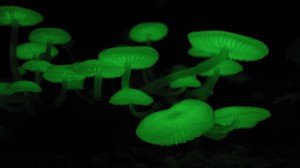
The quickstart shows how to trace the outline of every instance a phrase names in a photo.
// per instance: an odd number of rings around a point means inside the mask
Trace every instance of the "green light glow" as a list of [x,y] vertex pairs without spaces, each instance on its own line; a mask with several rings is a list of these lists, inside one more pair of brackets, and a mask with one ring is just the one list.
[[68,84],[68,90],[82,90],[84,87],[84,79],[82,80],[77,80],[69,81]]
[[13,6],[0,6],[0,25],[10,25],[15,21],[17,21],[19,26],[30,26],[35,25],[43,21],[43,16],[39,13],[33,10],[24,8],[23,7]]
[[158,41],[162,39],[166,36],[168,32],[168,28],[165,24],[158,22],[147,22],[145,23],[141,23],[136,25],[130,30],[129,35],[130,39],[136,42],[153,42]]
[[101,93],[102,83],[102,79],[105,78],[114,78],[122,76],[123,72],[124,74],[124,69],[112,63],[100,61],[101,60],[88,60],[83,62],[74,64],[72,67],[73,70],[77,73],[86,77],[93,77],[94,79],[94,95],[93,93],[94,98],[98,101],[102,99]]
[[[171,88],[174,89],[190,87],[199,87],[201,86],[201,82],[198,80],[196,76],[187,76],[189,77],[180,78],[171,82],[170,85]],[[186,66],[181,64],[177,64],[179,65],[175,65],[172,69],[172,72],[180,71],[181,70],[186,69]]]
[[198,49],[194,47],[190,47],[187,52],[187,54],[193,57],[202,58],[208,58],[213,56],[217,54],[218,53],[209,52],[204,50]]
[[145,93],[139,90],[130,88],[123,88],[117,92],[110,98],[109,102],[114,105],[127,105],[131,104],[138,105],[150,105],[153,101],[153,99]]
[[266,119],[270,117],[271,113],[266,109],[258,107],[244,106],[229,106],[227,107],[226,107],[215,110],[215,121],[216,123],[221,125],[226,126],[230,125],[232,122],[236,122],[236,124],[235,128],[251,128],[255,126],[258,122]]
[[19,67],[18,70],[19,74],[22,76],[26,75],[27,72],[26,71],[23,67]]
[[37,84],[33,82],[29,81],[19,81],[12,83],[10,86],[10,90],[12,90],[16,93],[30,93],[28,92],[34,93],[38,93],[42,91],[42,88]]
[[39,28],[32,31],[29,36],[29,40],[36,43],[46,44],[49,42],[51,42],[51,44],[64,44],[70,41],[71,39],[71,37],[69,33],[62,29],[58,28]]
[[43,72],[47,71],[48,68],[54,65],[52,65],[52,64],[46,61],[40,60],[32,60],[25,62],[22,66],[24,69],[29,71],[36,72]]
[[[46,50],[46,45],[44,44],[33,43],[29,42],[30,43],[25,43],[18,46],[17,49],[17,58],[23,60],[39,59],[41,54],[45,52]],[[54,47],[52,47],[51,50],[51,57],[56,57],[58,54],[58,49]]]
[[268,54],[268,47],[262,42],[253,38],[229,32],[216,30],[211,30],[209,31],[204,31],[192,32],[188,34],[188,38],[193,47],[202,50],[215,53],[219,53],[220,51],[225,49],[230,51],[227,58],[229,58],[241,61],[256,61],[261,59]]
[[211,139],[216,140],[221,140],[225,138],[226,138],[227,134],[233,130],[234,130],[236,126],[236,122],[232,122],[230,125],[226,126],[224,126],[216,124],[206,133],[203,135]]
[[239,63],[235,61],[230,60],[226,60],[224,61],[220,64],[214,68],[208,71],[204,72],[199,75],[204,76],[213,76],[215,70],[218,69],[219,71],[219,75],[221,76],[225,76],[234,75],[243,71],[243,66]]
[[187,99],[175,104],[168,109],[159,111],[151,114],[147,116],[141,121],[136,130],[137,136],[143,141],[152,144],[164,146],[168,146],[175,145],[187,142],[199,137],[205,133],[213,127],[214,123],[214,116],[212,108],[207,104],[199,100]]

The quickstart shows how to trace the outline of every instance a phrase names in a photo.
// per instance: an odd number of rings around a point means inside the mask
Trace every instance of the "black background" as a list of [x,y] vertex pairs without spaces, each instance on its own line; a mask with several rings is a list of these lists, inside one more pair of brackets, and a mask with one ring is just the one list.
[[[270,109],[272,117],[250,130],[239,131],[229,136],[226,140],[219,142],[205,141],[206,147],[199,145],[198,148],[221,147],[225,144],[238,144],[244,146],[254,146],[254,151],[268,150],[277,154],[282,158],[287,159],[284,163],[291,166],[296,165],[294,156],[299,155],[299,119],[298,115],[299,105],[288,101],[273,103],[276,99],[290,92],[300,92],[299,82],[299,65],[286,59],[286,54],[289,44],[300,35],[300,20],[296,3],[280,2],[228,1],[224,2],[214,1],[173,1],[169,0],[129,1],[93,1],[89,0],[68,2],[64,1],[29,0],[11,1],[1,0],[0,5],[17,5],[37,10],[46,18],[39,26],[20,28],[19,44],[27,41],[27,36],[34,28],[51,26],[64,29],[72,35],[72,60],[68,55],[63,49],[54,63],[61,64],[95,58],[101,50],[121,44],[136,44],[130,41],[127,36],[128,30],[134,25],[141,22],[152,21],[164,22],[169,28],[169,35],[163,40],[152,45],[160,52],[160,58],[154,70],[158,76],[166,72],[174,65],[178,63],[184,63],[189,66],[196,65],[200,60],[187,56],[186,52],[190,45],[187,39],[187,34],[192,31],[218,29],[246,35],[263,41],[269,46],[270,52],[266,58],[257,62],[244,62],[245,72],[240,76],[246,79],[239,83],[230,82],[230,78],[222,78],[216,87],[214,96],[207,101],[215,108],[232,105],[249,105],[260,106]],[[149,146],[139,141],[133,132],[138,121],[132,117],[126,107],[113,107],[107,104],[107,100],[119,87],[119,80],[112,80],[104,83],[104,96],[106,102],[93,105],[89,105],[77,99],[73,93],[69,93],[67,102],[62,108],[56,109],[50,105],[53,97],[58,94],[59,86],[54,86],[45,82],[46,88],[42,96],[48,103],[37,116],[28,116],[24,114],[10,114],[1,111],[1,124],[15,129],[16,134],[12,141],[2,147],[5,152],[41,152],[53,154],[67,153],[81,157],[88,157],[104,151],[126,151],[128,146],[153,148],[158,151],[157,147]],[[10,81],[9,63],[9,27],[0,27],[1,54],[0,59],[0,79],[4,81]],[[192,149],[190,143],[167,149],[183,153]],[[136,73],[135,85],[140,86],[138,73]],[[226,148],[224,152],[230,152]]]

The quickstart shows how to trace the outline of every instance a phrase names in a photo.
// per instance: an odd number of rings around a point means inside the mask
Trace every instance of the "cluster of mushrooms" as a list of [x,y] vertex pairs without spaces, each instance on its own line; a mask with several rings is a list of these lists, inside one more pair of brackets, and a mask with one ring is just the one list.
[[[83,90],[85,79],[93,77],[94,83],[90,103],[102,101],[101,91],[102,79],[121,78],[121,89],[111,96],[109,103],[118,106],[128,106],[131,113],[141,120],[136,130],[136,134],[142,141],[152,144],[166,146],[181,144],[199,137],[204,136],[214,140],[224,139],[230,132],[236,129],[247,129],[252,128],[259,122],[271,116],[270,112],[265,108],[248,106],[230,106],[217,109],[213,109],[206,101],[212,94],[213,89],[219,77],[233,75],[243,71],[243,67],[238,61],[257,61],[268,55],[268,48],[263,42],[246,36],[219,30],[198,31],[190,32],[187,37],[192,47],[186,52],[189,56],[205,59],[191,68],[181,65],[175,65],[171,74],[158,78],[154,78],[151,67],[159,60],[159,54],[156,49],[152,47],[152,43],[163,39],[168,34],[168,28],[165,24],[158,22],[151,22],[141,23],[133,27],[129,33],[129,39],[141,45],[135,46],[121,46],[109,48],[101,51],[97,58],[64,65],[55,65],[50,62],[60,53],[55,46],[67,43],[71,40],[71,35],[63,29],[51,27],[34,29],[29,35],[29,42],[18,45],[18,28],[35,25],[45,20],[41,14],[33,10],[15,6],[0,6],[0,26],[11,26],[10,53],[10,66],[14,82],[0,82],[0,108],[9,111],[22,111],[26,110],[31,114],[37,113],[34,108],[39,100],[39,93],[43,91],[40,85],[41,80],[61,85],[61,92],[54,102],[56,108],[62,106],[69,90]],[[141,70],[146,84],[140,88],[135,88],[129,83],[132,70]],[[153,111],[153,106],[158,105],[153,96],[159,96],[164,98],[179,97],[183,100],[176,99],[167,109],[160,109]],[[34,73],[35,79],[31,81],[22,79],[27,71]],[[152,110],[140,112],[135,106],[148,106]],[[208,77],[203,86],[198,76]],[[22,60],[23,64],[19,65]]]

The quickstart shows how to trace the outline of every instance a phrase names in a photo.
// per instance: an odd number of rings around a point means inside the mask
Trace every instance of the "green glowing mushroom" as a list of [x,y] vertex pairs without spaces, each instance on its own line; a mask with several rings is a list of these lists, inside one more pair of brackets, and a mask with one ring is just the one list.
[[50,54],[52,46],[52,45],[63,44],[64,44],[70,41],[71,40],[71,36],[69,33],[62,29],[58,28],[39,28],[32,31],[29,36],[29,40],[36,43],[40,43],[46,45],[45,56],[45,60],[50,60],[51,58]]
[[204,136],[209,138],[213,140],[220,140],[225,139],[229,132],[230,132],[235,129],[236,125],[236,122],[232,122],[231,124],[227,126],[223,126],[218,124],[215,124],[209,131],[204,134]]
[[148,105],[152,103],[153,101],[153,99],[149,96],[143,92],[139,90],[130,88],[125,88],[117,92],[110,98],[109,102],[114,105],[128,105],[132,104],[137,105]]
[[14,93],[14,91],[10,89],[10,85],[12,84],[8,83],[2,83],[1,81],[0,86],[0,96],[7,96],[15,94]]
[[94,79],[94,98],[98,101],[102,99],[101,97],[102,79],[105,78],[113,78],[120,77],[123,75],[124,71],[124,69],[112,63],[100,61],[101,60],[88,60],[83,62],[75,64],[73,67],[73,70],[77,73],[86,77],[93,77]]
[[11,83],[4,83],[0,82],[0,108],[1,108],[7,111],[12,112],[19,112],[24,110],[25,108],[22,106],[18,107],[14,106],[16,105],[12,106],[7,105],[6,101],[5,101],[7,97],[11,96],[15,93],[14,91],[10,89]]
[[136,25],[130,30],[129,35],[130,39],[136,42],[146,43],[149,45],[153,42],[158,41],[162,39],[166,36],[168,32],[168,28],[165,24],[158,22],[144,22],[146,23],[141,23]]
[[214,56],[212,55],[216,55],[216,53],[210,52],[204,50],[198,49],[194,47],[190,47],[187,52],[187,54],[193,57],[202,58],[208,58]]
[[[173,89],[184,88],[184,89],[188,87],[199,87],[201,86],[201,82],[197,79],[196,75],[192,75],[194,76],[190,76],[181,78],[175,80],[170,83],[170,87]],[[177,65],[172,68],[172,71],[175,72],[181,70],[186,69],[186,66],[179,64],[181,65]]]
[[18,70],[19,74],[22,76],[26,75],[26,71],[23,67],[19,67]]
[[[70,88],[69,86],[73,84],[75,85],[75,84],[71,82],[76,81],[83,81],[85,78],[85,76],[81,75],[78,74],[73,71],[71,67],[73,65],[54,65],[50,67],[44,72],[43,77],[46,80],[53,83],[58,83],[62,84],[61,91],[59,97],[57,97],[54,103],[54,105],[58,107],[62,105],[66,97],[67,92]],[[79,84],[77,83],[76,83],[77,85]]]
[[33,102],[30,93],[40,93],[42,90],[42,88],[37,84],[31,81],[27,81],[21,80],[23,81],[18,81],[13,83],[10,85],[10,89],[14,91],[14,93],[22,93],[24,94],[26,98],[26,102],[25,105],[28,113],[33,114],[33,115],[37,113],[36,112],[33,107]]
[[[29,60],[36,59],[40,59],[41,54],[46,52],[46,46],[47,45],[43,44],[29,42],[27,43],[22,44],[17,47],[17,58],[23,60]],[[50,53],[51,57],[56,57],[58,54],[58,49],[56,47],[52,46]]]
[[30,71],[35,72],[35,83],[40,83],[40,80],[41,74],[45,72],[48,68],[52,66],[52,64],[46,61],[42,60],[32,60],[25,62],[22,66],[24,69]]
[[151,114],[147,116],[141,121],[137,127],[136,131],[136,135],[143,141],[152,144],[164,146],[168,146],[175,145],[187,142],[199,137],[204,134],[212,128],[214,124],[214,116],[212,108],[207,104],[199,100],[187,99],[175,104],[168,109],[159,111]]
[[266,119],[270,117],[272,115],[271,114],[267,109],[258,107],[244,106],[230,106],[226,107],[215,110],[215,123],[223,126],[227,126],[231,124],[232,122],[236,122],[235,127],[235,128],[242,129],[251,128],[255,126],[258,122]]
[[24,26],[22,27],[35,25],[39,23],[44,19],[42,15],[39,13],[33,10],[27,9],[22,7],[14,6],[0,6],[0,25],[7,26],[11,26],[10,45],[10,64],[11,70],[13,77],[14,80],[18,80],[22,79],[18,71],[18,64],[16,56],[16,49],[18,37],[18,32],[19,26]]
[[148,68],[152,66],[157,62],[158,58],[159,58],[158,53],[154,48],[142,46],[137,46],[139,47],[117,47],[111,48],[104,50],[99,53],[99,57],[100,61],[113,63],[125,69],[125,72],[122,77],[122,88],[130,87],[130,78],[131,70],[138,69],[144,69]]
[[175,80],[184,77],[194,75],[208,71],[214,68],[227,59],[231,59],[243,61],[256,61],[265,57],[268,53],[268,47],[262,42],[258,40],[245,36],[237,34],[224,31],[204,31],[192,32],[188,34],[188,38],[193,47],[210,52],[217,53],[207,60],[202,62],[196,66],[179,71],[166,76],[149,83],[141,89],[149,93],[153,92]]

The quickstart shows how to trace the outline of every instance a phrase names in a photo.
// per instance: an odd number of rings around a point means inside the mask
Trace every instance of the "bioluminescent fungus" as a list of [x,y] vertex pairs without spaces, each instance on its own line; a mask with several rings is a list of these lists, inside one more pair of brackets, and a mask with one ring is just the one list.
[[0,86],[0,96],[7,96],[15,94],[14,93],[14,91],[10,89],[10,85],[12,84],[8,83],[2,83],[1,81]]
[[85,79],[85,76],[77,74],[71,69],[71,65],[54,65],[46,69],[48,70],[44,72],[43,77],[46,80],[53,83],[58,83],[62,84],[61,91],[59,97],[57,97],[54,103],[56,107],[57,106],[58,107],[62,105],[66,97],[67,92],[69,88],[70,82],[75,81],[81,81]]
[[40,83],[42,73],[44,73],[48,68],[52,66],[52,64],[46,61],[42,60],[31,60],[26,62],[21,66],[25,69],[25,70],[34,72],[35,74],[35,83]]
[[23,93],[26,98],[26,104],[25,102],[26,109],[29,114],[35,115],[36,113],[35,109],[33,107],[33,101],[31,96],[30,93],[40,93],[42,90],[42,88],[37,84],[31,81],[27,81],[21,80],[23,81],[18,81],[13,83],[10,85],[10,89],[14,91],[14,93]]
[[19,74],[22,76],[26,75],[27,72],[26,71],[23,67],[19,67],[18,70]]
[[195,32],[188,33],[188,38],[193,47],[204,50],[209,52],[218,53],[209,59],[200,63],[196,66],[179,71],[166,76],[156,80],[148,84],[141,89],[149,93],[153,92],[175,80],[180,78],[203,73],[203,72],[208,71],[219,65],[221,63],[228,58],[231,59],[243,61],[256,61],[265,57],[268,53],[268,47],[262,42],[258,40],[245,36],[229,32],[223,31],[199,31]]
[[164,146],[168,146],[180,144],[189,141],[193,140],[198,137],[204,134],[212,128],[214,124],[214,116],[212,108],[207,104],[199,100],[191,99],[187,99],[175,104],[168,109],[159,111],[151,114],[147,116],[141,121],[137,127],[136,131],[136,135],[143,141],[152,144]]
[[17,107],[16,105],[12,106],[7,105],[6,102],[6,98],[13,95],[15,93],[14,91],[10,89],[11,83],[2,83],[1,81],[0,86],[0,108],[10,112],[17,112],[24,111],[26,109],[25,106],[21,106]]
[[230,125],[224,126],[217,124],[214,125],[209,131],[204,134],[204,136],[209,138],[213,140],[220,140],[225,139],[229,132],[230,132],[234,130],[236,126],[236,122],[232,122]]
[[122,76],[124,72],[124,68],[109,62],[105,62],[98,60],[88,60],[83,62],[75,64],[72,68],[75,72],[86,77],[90,77],[94,78],[94,95],[93,93],[94,98],[98,101],[102,99],[101,93],[102,83],[102,79],[105,78],[113,78],[120,77]]
[[[17,46],[17,55],[16,55],[18,59],[25,60],[40,59],[41,54],[46,52],[46,46],[47,45],[43,44],[29,42]],[[50,56],[52,57],[56,57],[58,54],[58,49],[53,46],[52,45]]]
[[32,31],[29,36],[29,40],[36,43],[40,43],[46,45],[45,56],[45,60],[49,61],[51,59],[51,55],[50,53],[53,45],[64,44],[70,41],[71,39],[71,35],[67,32],[64,30],[59,28],[55,28],[51,27],[52,28],[39,28]]
[[193,57],[200,58],[209,58],[213,56],[214,55],[216,55],[216,53],[210,52],[204,50],[198,49],[194,47],[190,47],[187,52],[187,54]]
[[18,71],[18,64],[16,56],[16,50],[18,38],[18,34],[19,26],[23,26],[22,27],[35,25],[43,21],[43,16],[39,13],[33,10],[21,7],[15,6],[0,6],[0,25],[9,26],[11,26],[10,45],[10,66],[12,74],[14,80],[21,80],[21,77]]
[[137,105],[148,105],[152,103],[153,101],[153,99],[149,96],[143,92],[139,90],[130,88],[125,88],[123,89],[122,89],[117,92],[111,97],[109,102],[114,105],[128,105],[132,104]]
[[231,124],[232,122],[236,122],[235,127],[235,128],[240,129],[245,129],[254,127],[258,122],[266,119],[270,117],[272,115],[271,114],[267,109],[258,107],[244,106],[227,106],[229,107],[220,108],[216,110],[215,111],[215,123],[223,126],[227,126]]
[[144,22],[146,23],[142,23],[138,24],[131,28],[129,35],[130,39],[136,42],[145,43],[146,43],[149,45],[153,42],[158,41],[162,39],[166,36],[168,32],[168,28],[165,24],[158,22]]
[[207,100],[210,95],[212,94],[214,87],[216,84],[220,76],[228,76],[237,74],[243,71],[243,66],[239,63],[235,61],[231,60],[225,60],[217,66],[208,71],[204,72],[198,75],[209,77],[206,81],[202,87],[189,92],[189,95],[192,95],[203,101]]

